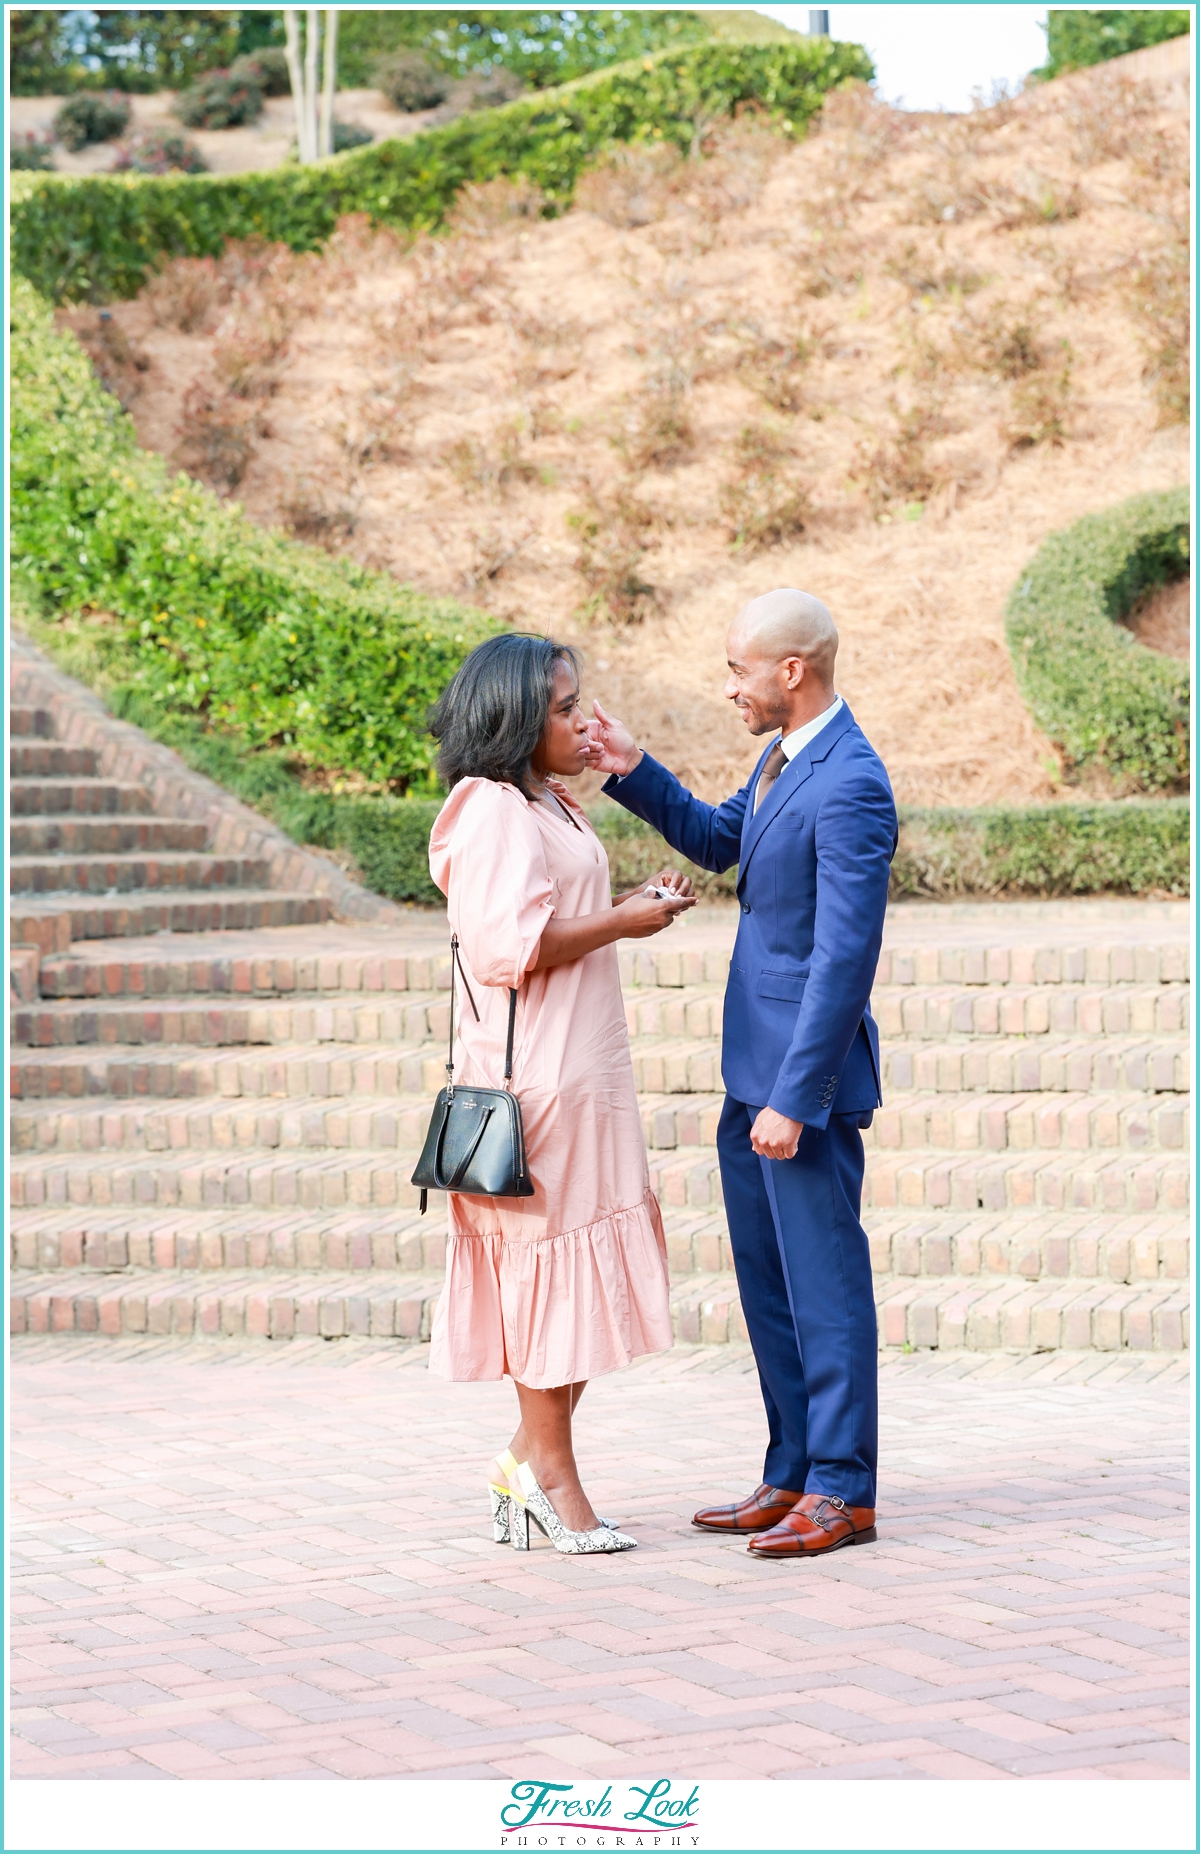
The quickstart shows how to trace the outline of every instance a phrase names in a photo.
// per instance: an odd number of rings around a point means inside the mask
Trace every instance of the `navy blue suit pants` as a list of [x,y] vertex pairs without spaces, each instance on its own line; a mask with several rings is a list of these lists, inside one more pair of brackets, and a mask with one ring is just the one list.
[[717,1138],[726,1211],[742,1307],[756,1359],[770,1429],[763,1481],[786,1490],[837,1495],[853,1506],[874,1508],[877,1458],[877,1332],[868,1242],[860,1220],[864,1154],[858,1115],[832,1115],[825,1130],[804,1126],[796,1156],[787,1162],[762,1159],[751,1149],[749,1133],[759,1108],[726,1097]]

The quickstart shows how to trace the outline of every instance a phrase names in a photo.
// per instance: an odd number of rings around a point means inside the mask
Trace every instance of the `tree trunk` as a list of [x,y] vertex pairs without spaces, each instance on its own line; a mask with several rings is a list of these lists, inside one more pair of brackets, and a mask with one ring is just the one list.
[[325,13],[324,83],[320,129],[320,144],[319,151],[322,156],[329,156],[334,152],[333,139],[333,119],[336,77],[338,14],[336,8],[330,6]]
[[308,124],[310,153],[306,158],[311,161],[318,158],[318,123],[317,116],[320,27],[320,9],[308,7],[306,15],[305,70],[305,99]]
[[300,162],[307,162],[315,158],[315,147],[310,148],[303,73],[301,65],[297,9],[286,7],[283,11],[286,45],[286,54],[297,129],[297,151]]

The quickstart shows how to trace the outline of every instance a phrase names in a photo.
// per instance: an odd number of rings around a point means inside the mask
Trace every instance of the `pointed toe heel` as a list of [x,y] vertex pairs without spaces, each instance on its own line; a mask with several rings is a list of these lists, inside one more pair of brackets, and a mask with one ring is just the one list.
[[611,1553],[636,1548],[636,1540],[603,1523],[590,1530],[575,1531],[565,1526],[526,1462],[518,1467],[510,1518],[510,1527],[520,1523],[524,1529],[524,1544],[519,1544],[515,1536],[513,1542],[517,1549],[528,1549],[528,1522],[531,1517],[558,1552],[565,1554]]

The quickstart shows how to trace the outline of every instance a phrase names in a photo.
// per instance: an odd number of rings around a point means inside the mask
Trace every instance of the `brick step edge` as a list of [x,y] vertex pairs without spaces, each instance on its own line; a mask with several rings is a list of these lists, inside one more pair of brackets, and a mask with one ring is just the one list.
[[[408,1209],[416,1205],[418,1193],[409,1182],[411,1157],[353,1149],[323,1149],[319,1154],[298,1149],[156,1155],[154,1164],[134,1153],[80,1155],[63,1160],[37,1155],[10,1162],[10,1208],[139,1206],[148,1214],[169,1209]],[[1170,1152],[1074,1155],[1036,1154],[962,1156],[934,1153],[872,1156],[864,1180],[863,1207],[878,1211],[1105,1211],[1115,1213],[1185,1212],[1189,1208],[1191,1167],[1185,1157]],[[723,1208],[716,1156],[689,1156],[671,1166],[650,1152],[650,1180],[663,1208],[715,1212]]]
[[[1055,985],[1076,983],[1135,984],[1189,981],[1190,949],[1186,936],[1165,926],[1157,940],[1152,937],[1130,944],[1110,922],[1092,926],[1082,922],[1073,943],[1032,944],[1027,933],[1024,943],[1010,944],[999,929],[991,945],[931,940],[926,943],[890,943],[885,933],[875,984],[905,987]],[[725,984],[730,956],[728,944],[709,944],[683,948],[621,947],[618,956],[622,984],[626,989],[687,988]]]
[[[205,890],[128,890],[113,896],[87,896],[71,891],[57,891],[48,897],[18,896],[9,909],[14,937],[38,945],[46,958],[67,952],[75,944],[126,938],[142,938],[161,933],[198,934],[257,931],[265,927],[323,926],[333,906],[328,896],[298,890],[218,887]],[[93,1000],[45,999],[44,1003],[83,1004]]]
[[10,639],[10,694],[14,705],[43,708],[51,714],[57,742],[95,750],[103,777],[144,785],[151,792],[156,815],[200,822],[207,826],[213,853],[266,858],[271,886],[327,897],[341,918],[405,924],[406,910],[354,882],[332,861],[304,849],[212,781],[188,767],[180,757],[133,726],[113,718],[93,691],[64,673],[21,632],[13,630]]
[[[212,1283],[190,1276],[138,1275],[121,1278],[104,1275],[13,1278],[10,1295],[10,1330],[13,1334],[75,1332],[122,1336],[213,1338],[382,1337],[411,1342],[426,1340],[442,1283],[433,1277],[244,1277]],[[1128,1351],[1181,1353],[1190,1349],[1190,1294],[1167,1284],[1137,1287],[1061,1285],[1035,1287],[1010,1281],[989,1279],[970,1284],[958,1280],[884,1285],[877,1296],[880,1345],[946,1351]],[[711,1274],[677,1283],[671,1290],[672,1327],[676,1343],[744,1343],[748,1337],[734,1279]]]
[[[226,1096],[215,1090],[169,1101],[146,1097],[17,1100],[10,1111],[11,1152],[65,1161],[82,1156],[155,1153],[174,1156],[346,1151],[418,1154],[423,1145],[432,1105],[428,1094],[362,1095],[352,1090],[335,1093],[296,1092],[290,1095]],[[876,1116],[876,1128],[866,1135],[867,1165],[931,1150],[950,1157],[1015,1158],[1024,1154],[1083,1158],[1091,1154],[1185,1155],[1189,1149],[1190,1098],[1128,1092],[1087,1095],[948,1096],[904,1100]],[[715,1138],[724,1096],[668,1097],[641,1096],[638,1110],[647,1149],[661,1155],[706,1145]],[[12,966],[13,987],[24,982],[22,962],[35,960],[36,953],[15,949]]]
[[[352,1210],[307,1217],[294,1211],[177,1210],[155,1213],[67,1208],[16,1211],[9,1220],[12,1267],[29,1271],[230,1270],[430,1272],[443,1268],[447,1229],[444,1208],[435,1197],[425,1219],[415,1211]],[[1050,1215],[938,1213],[915,1217],[865,1213],[873,1274],[910,1280],[953,1277],[970,1282],[984,1275],[1034,1281],[1123,1284],[1189,1280],[1192,1226],[1186,1217],[1065,1213]],[[664,1218],[671,1278],[732,1273],[732,1253],[724,1217],[668,1212]]]

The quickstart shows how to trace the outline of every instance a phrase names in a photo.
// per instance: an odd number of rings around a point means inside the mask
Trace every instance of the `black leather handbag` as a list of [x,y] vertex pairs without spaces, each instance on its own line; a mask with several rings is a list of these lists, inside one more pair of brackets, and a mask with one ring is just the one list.
[[411,1180],[420,1189],[420,1212],[425,1214],[429,1189],[461,1192],[468,1195],[524,1198],[535,1194],[528,1174],[521,1108],[509,1085],[511,1080],[517,991],[510,988],[504,1088],[496,1089],[455,1084],[453,1076],[456,1003],[456,976],[460,976],[477,1022],[480,1017],[459,957],[457,936],[451,938],[451,997],[447,1081],[437,1097],[421,1155]]

